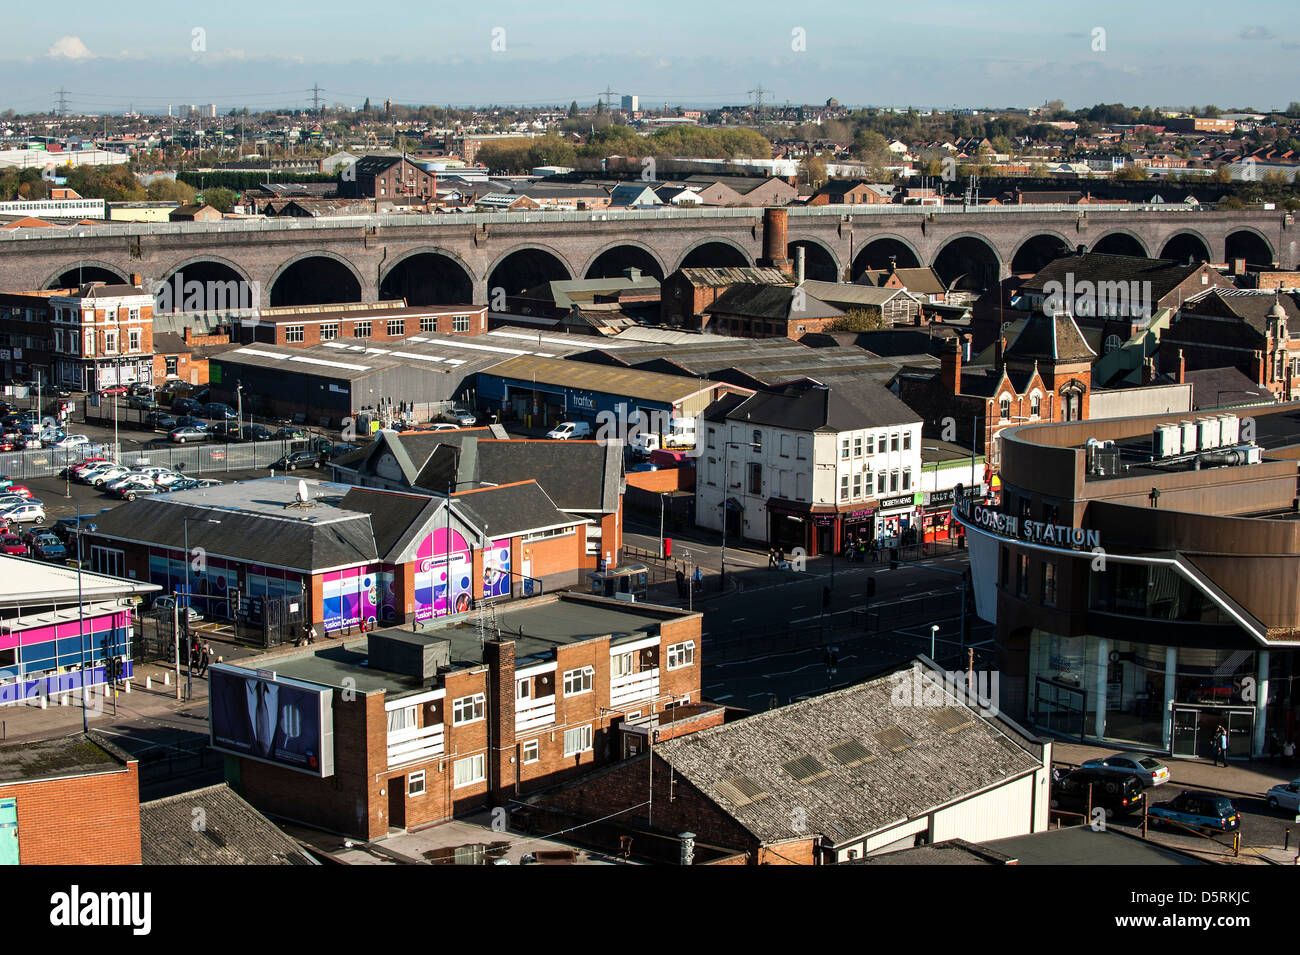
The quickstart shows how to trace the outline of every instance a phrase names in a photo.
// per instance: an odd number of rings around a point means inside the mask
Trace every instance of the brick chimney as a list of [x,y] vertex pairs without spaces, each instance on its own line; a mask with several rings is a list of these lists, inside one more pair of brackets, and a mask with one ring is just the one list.
[[950,346],[941,355],[940,379],[946,392],[956,395],[960,393],[961,370],[962,364],[962,347],[960,341],[953,339]]
[[489,692],[488,759],[488,794],[495,806],[502,806],[514,795],[516,774],[515,719],[516,686],[515,673],[515,642],[508,640],[491,640],[484,643],[484,661],[489,668],[488,687]]
[[787,272],[791,271],[791,265],[786,253],[788,238],[788,214],[786,208],[766,208],[764,215],[763,242],[763,258],[760,264],[766,267],[775,267]]
[[1004,354],[1006,347],[1005,335],[1001,334],[995,344],[995,370],[1000,371],[1004,365]]
[[1176,382],[1180,384],[1186,383],[1186,365],[1184,353],[1180,348],[1177,353],[1178,358]]
[[1268,370],[1263,351],[1258,350],[1254,350],[1253,361],[1256,383],[1262,386],[1267,385],[1267,374]]

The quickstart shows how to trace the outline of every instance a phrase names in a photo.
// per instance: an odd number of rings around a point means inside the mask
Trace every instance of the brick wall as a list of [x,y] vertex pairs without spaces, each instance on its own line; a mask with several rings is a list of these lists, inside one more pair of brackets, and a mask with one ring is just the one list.
[[17,798],[19,861],[23,865],[139,865],[141,861],[138,764],[132,761],[120,771],[21,783],[0,786],[0,798]]

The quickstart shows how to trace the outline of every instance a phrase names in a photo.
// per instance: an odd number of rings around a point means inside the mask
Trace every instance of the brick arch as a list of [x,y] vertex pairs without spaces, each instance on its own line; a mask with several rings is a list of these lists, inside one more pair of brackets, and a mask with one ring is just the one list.
[[1264,243],[1265,247],[1269,250],[1269,254],[1272,261],[1278,261],[1278,251],[1271,240],[1262,231],[1250,226],[1237,226],[1225,230],[1223,238],[1223,248],[1225,261],[1228,261],[1227,250],[1227,242],[1234,235],[1241,233],[1246,233],[1254,236]]
[[1135,241],[1142,251],[1144,257],[1151,257],[1150,246],[1141,236],[1129,229],[1115,228],[1107,231],[1090,242],[1086,243],[1089,251],[1093,251],[1101,241],[1115,235],[1123,235]]
[[558,250],[544,243],[534,242],[520,242],[504,251],[493,260],[485,270],[481,280],[489,283],[494,272],[508,259],[513,255],[520,252],[532,251],[543,252],[555,258],[566,272],[570,281],[576,277],[572,265],[567,256]]
[[[897,242],[906,248],[914,257],[919,267],[927,267],[926,258],[913,242],[896,233],[888,232],[874,233],[857,247],[853,254],[850,267],[855,274],[859,271],[857,263],[865,252],[867,247],[880,240],[891,240]],[[862,271],[866,271],[864,266]]]
[[663,257],[655,249],[643,242],[631,239],[620,239],[602,247],[589,256],[576,275],[585,277],[600,257],[608,252],[621,247],[631,247],[639,249],[649,255],[658,266],[663,277],[667,277],[668,273]]
[[268,283],[268,295],[273,290],[276,283],[288,269],[299,262],[314,258],[325,258],[333,260],[341,264],[351,272],[360,287],[364,290],[367,284],[357,266],[344,256],[323,249],[305,251],[296,255],[280,264],[275,270]]
[[378,277],[377,286],[381,286],[391,273],[406,260],[415,256],[425,254],[436,255],[450,260],[462,269],[472,285],[477,278],[473,269],[459,254],[447,248],[436,246],[419,246],[405,250],[389,262]]
[[51,288],[63,274],[79,268],[99,268],[113,273],[119,276],[123,283],[128,283],[130,279],[130,273],[113,264],[98,259],[81,259],[59,267],[46,278],[40,288],[45,289]]
[[674,271],[683,267],[682,265],[693,251],[703,246],[711,244],[718,244],[730,246],[740,253],[747,263],[753,265],[754,259],[749,251],[733,239],[720,236],[699,239],[686,248],[678,257]]
[[[819,247],[828,255],[834,268],[837,279],[843,274],[843,266],[833,248],[824,241],[810,234],[802,233],[798,234],[787,234],[787,249],[796,243],[801,242]],[[793,256],[786,252],[790,259],[793,267]]]
[[1206,253],[1206,261],[1214,261],[1214,244],[1199,230],[1192,228],[1179,228],[1172,232],[1160,242],[1159,257],[1164,257],[1163,253],[1165,248],[1172,242],[1181,236],[1190,236],[1201,243]]

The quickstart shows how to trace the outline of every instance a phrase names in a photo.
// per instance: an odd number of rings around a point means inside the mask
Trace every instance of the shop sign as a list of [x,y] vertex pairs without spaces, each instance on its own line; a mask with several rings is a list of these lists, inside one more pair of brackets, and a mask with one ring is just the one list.
[[880,507],[881,511],[908,508],[912,507],[915,502],[914,495],[909,494],[895,497],[886,498],[880,499]]
[[1017,538],[1031,543],[1092,549],[1101,547],[1099,530],[1020,519],[984,505],[971,506],[967,500],[962,500],[956,509],[964,519],[979,527],[1004,536]]
[[814,515],[813,520],[814,524],[818,526],[833,526],[836,519],[835,515]]
[[595,403],[593,398],[589,396],[579,395],[572,395],[572,406],[576,409],[595,411]]
[[875,512],[875,508],[867,508],[847,513],[843,515],[845,521],[858,520],[872,516]]

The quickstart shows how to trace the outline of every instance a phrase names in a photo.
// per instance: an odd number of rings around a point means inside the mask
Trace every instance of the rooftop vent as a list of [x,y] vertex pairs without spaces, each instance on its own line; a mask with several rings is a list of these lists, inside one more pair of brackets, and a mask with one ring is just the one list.
[[739,808],[769,797],[770,794],[762,790],[760,786],[748,777],[742,775],[718,782],[715,786],[716,791],[735,806]]

